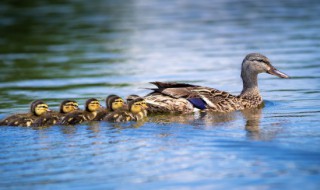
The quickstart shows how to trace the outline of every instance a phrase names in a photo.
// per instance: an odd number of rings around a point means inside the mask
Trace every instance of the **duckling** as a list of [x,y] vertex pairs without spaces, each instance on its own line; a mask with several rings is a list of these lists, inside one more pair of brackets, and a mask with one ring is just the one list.
[[241,75],[243,86],[242,92],[238,95],[233,95],[227,92],[218,90],[210,87],[206,87],[189,84],[169,82],[150,82],[157,86],[151,93],[145,96],[149,108],[147,112],[156,113],[190,113],[197,109],[205,111],[222,112],[222,113],[253,108],[256,108],[262,105],[263,101],[258,88],[258,74],[263,73],[267,73],[282,78],[289,78],[289,76],[281,72],[274,67],[266,56],[258,53],[249,53],[242,62]]
[[94,98],[91,98],[87,100],[85,104],[85,110],[81,111],[83,110],[74,111],[70,113],[69,113],[63,118],[59,124],[66,125],[74,125],[82,123],[85,121],[90,121],[94,119],[97,115],[98,110],[101,108],[100,104],[98,100]]
[[61,102],[59,112],[50,112],[46,113],[43,117],[41,117],[36,120],[35,121],[32,126],[37,127],[44,126],[48,126],[53,125],[57,123],[63,119],[66,115],[67,114],[79,109],[78,104],[75,100],[65,100]]
[[[135,94],[130,94],[132,95],[127,96],[126,101],[127,99],[127,103],[129,106],[129,102],[130,102],[138,98],[141,98],[140,96]],[[145,99],[142,98],[143,100],[141,101],[141,105],[142,105],[144,109],[143,110],[145,115],[147,115],[147,108],[148,110],[147,101],[146,103]]]
[[30,106],[30,111],[29,113],[17,114],[12,115],[4,119],[0,122],[0,125],[15,126],[24,126],[28,127],[32,125],[35,120],[41,117],[46,113],[51,111],[49,109],[47,104],[41,100],[36,100],[32,102]]
[[118,110],[109,114],[105,117],[104,116],[103,121],[119,122],[132,121],[138,121],[143,119],[147,117],[147,113],[146,109],[148,108],[146,104],[144,103],[144,99],[140,97],[132,100],[130,100],[128,105],[129,109],[125,110]]
[[137,98],[140,98],[140,96],[135,94],[130,94],[132,95],[128,95],[126,99],[127,103],[128,105],[129,103],[129,102]]
[[98,111],[97,116],[92,120],[97,121],[101,121],[107,114],[117,110],[120,109],[124,108],[125,109],[127,105],[125,104],[123,99],[121,97],[111,94],[113,95],[109,95],[106,99],[106,109],[103,109],[103,108]]

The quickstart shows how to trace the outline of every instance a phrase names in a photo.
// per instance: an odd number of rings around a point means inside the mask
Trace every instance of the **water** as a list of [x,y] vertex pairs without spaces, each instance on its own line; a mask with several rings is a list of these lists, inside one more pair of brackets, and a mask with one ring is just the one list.
[[43,99],[55,110],[62,99],[75,98],[82,105],[87,98],[94,97],[102,100],[112,92],[124,97],[133,93],[144,95],[148,93],[149,81],[178,81],[213,87],[236,94],[241,92],[240,65],[246,53],[257,52],[267,55],[278,69],[290,75],[291,79],[281,79],[265,74],[259,76],[259,84],[265,103],[264,109],[226,114],[200,114],[181,116],[160,116],[150,117],[148,122],[120,124],[102,123],[91,123],[73,127],[55,126],[44,128],[0,127],[0,189],[55,189],[59,188],[96,189],[301,189],[320,189],[320,105],[319,101],[320,89],[319,81],[320,65],[320,2],[311,0],[305,1],[238,1],[234,0],[208,1],[142,1],[67,1],[4,1],[0,3],[0,90],[0,119],[11,113],[26,112],[29,104],[33,99]]

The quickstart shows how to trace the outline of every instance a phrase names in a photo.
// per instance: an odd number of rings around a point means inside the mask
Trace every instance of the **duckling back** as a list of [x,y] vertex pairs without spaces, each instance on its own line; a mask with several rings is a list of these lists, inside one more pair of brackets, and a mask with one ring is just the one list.
[[121,110],[113,112],[112,112],[108,114],[102,119],[103,121],[116,122],[125,122],[134,120],[134,116],[127,110]]
[[34,117],[30,114],[16,114],[9,116],[1,121],[0,124],[2,126],[23,126],[27,127],[31,126],[34,121],[36,118]]

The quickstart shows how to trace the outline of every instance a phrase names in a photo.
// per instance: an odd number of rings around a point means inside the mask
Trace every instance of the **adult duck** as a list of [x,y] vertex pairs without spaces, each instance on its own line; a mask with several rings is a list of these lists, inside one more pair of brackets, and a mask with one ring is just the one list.
[[195,107],[201,110],[220,112],[228,112],[250,108],[254,108],[260,106],[263,102],[262,98],[259,92],[258,83],[258,74],[262,73],[266,73],[277,76],[281,78],[289,78],[289,76],[281,72],[274,67],[266,56],[258,53],[251,53],[245,57],[242,63],[241,76],[243,83],[243,88],[240,95],[233,95],[229,93],[212,88],[183,83],[163,82],[150,82],[157,86],[151,93],[145,96],[145,99],[148,105],[148,113],[188,113],[193,112]]

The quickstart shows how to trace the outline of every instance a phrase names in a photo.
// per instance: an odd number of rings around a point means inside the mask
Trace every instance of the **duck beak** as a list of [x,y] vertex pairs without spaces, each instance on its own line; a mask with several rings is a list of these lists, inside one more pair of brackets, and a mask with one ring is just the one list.
[[289,76],[282,72],[281,72],[275,68],[273,67],[271,67],[271,69],[267,71],[267,73],[273,75],[277,76],[281,78],[289,78]]
[[48,109],[47,108],[47,112],[52,112],[52,110]]

